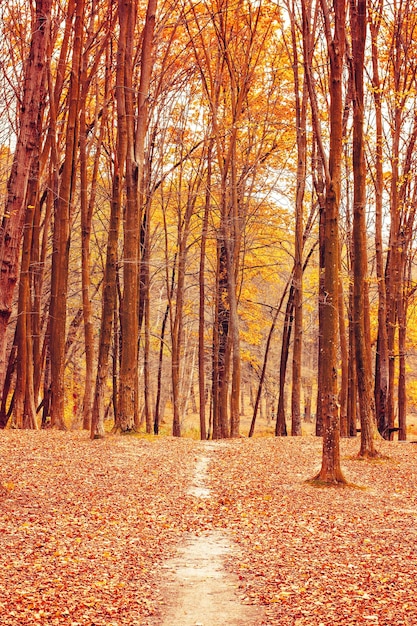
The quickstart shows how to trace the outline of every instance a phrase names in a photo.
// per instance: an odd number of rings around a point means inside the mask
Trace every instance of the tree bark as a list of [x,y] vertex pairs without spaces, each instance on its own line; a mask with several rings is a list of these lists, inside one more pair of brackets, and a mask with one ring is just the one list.
[[377,453],[374,446],[374,429],[375,419],[374,398],[372,392],[372,371],[371,373],[369,322],[366,318],[369,314],[368,284],[367,280],[368,272],[366,226],[366,169],[364,147],[364,86],[363,81],[366,32],[366,0],[350,0],[351,29],[353,64],[353,171],[354,187],[352,236],[353,250],[353,322],[355,341],[356,368],[359,404],[361,430],[360,457],[376,457]]
[[321,395],[323,403],[323,449],[321,470],[315,478],[318,482],[328,484],[344,484],[346,481],[342,473],[340,462],[340,431],[337,395],[338,305],[339,273],[339,214],[343,131],[342,124],[343,101],[342,94],[342,81],[345,44],[346,14],[345,0],[334,0],[334,32],[332,37],[330,30],[329,8],[326,1],[322,0],[322,10],[325,21],[327,41],[330,60],[330,133],[329,176],[326,182],[326,194],[324,212],[324,276],[321,297],[323,308],[323,339],[320,357],[322,361],[322,390]]
[[85,4],[85,0],[76,0],[73,51],[69,92],[69,103],[65,144],[65,154],[59,186],[59,193],[54,203],[54,223],[52,264],[50,319],[50,341],[49,345],[51,366],[51,426],[60,429],[65,428],[64,412],[65,398],[65,385],[64,381],[65,357],[66,304],[67,298],[69,253],[70,245],[70,231],[73,197],[75,186],[75,175],[79,135],[79,111],[81,59],[83,44],[83,36]]
[[292,373],[291,418],[291,436],[301,435],[301,394],[302,360],[303,318],[303,251],[304,243],[303,212],[306,178],[307,134],[306,130],[307,116],[307,84],[304,76],[300,96],[300,87],[298,53],[298,43],[296,35],[295,17],[293,13],[291,21],[294,85],[296,109],[297,147],[297,168],[295,210],[295,244],[293,286],[294,284],[294,333]]
[[[110,215],[102,297],[102,311],[101,315],[97,370],[90,433],[91,439],[104,437],[104,396],[109,370],[109,358],[117,300],[117,278],[118,244],[121,216],[123,178],[125,169],[127,146],[127,133],[124,97],[126,41],[127,33],[127,23],[121,20],[117,53],[115,94],[117,107],[117,128],[116,145],[112,183],[112,195],[110,207]],[[115,419],[117,416],[117,399],[114,398]]]
[[50,36],[52,0],[37,0],[30,48],[23,75],[23,90],[19,124],[19,132],[10,176],[8,181],[5,208],[0,230],[0,377],[0,388],[3,387],[7,367],[6,356],[7,341],[6,332],[12,308],[14,291],[19,271],[19,257],[26,212],[25,203],[29,177],[33,160],[38,152],[38,146],[40,145],[39,126],[37,122],[43,94],[41,86],[45,78],[45,70]]

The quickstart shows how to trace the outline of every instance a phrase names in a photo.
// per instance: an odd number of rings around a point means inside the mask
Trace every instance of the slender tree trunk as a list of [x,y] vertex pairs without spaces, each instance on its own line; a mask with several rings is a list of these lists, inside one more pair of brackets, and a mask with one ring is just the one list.
[[145,337],[144,346],[144,404],[146,431],[148,434],[152,432],[152,424],[150,390],[150,326],[151,322],[150,317],[150,206],[150,202],[147,200],[145,209],[146,217],[145,246],[144,255],[141,259],[141,266],[144,265],[146,269],[144,279],[145,300],[144,301],[144,318],[145,324],[144,333]]
[[[83,94],[83,105],[81,109],[80,124],[80,192],[82,241],[82,298],[84,329],[85,355],[86,369],[83,402],[83,429],[91,430],[92,411],[94,399],[94,326],[90,293],[91,285],[91,253],[90,249],[93,211],[95,205],[97,193],[97,181],[104,137],[108,118],[108,106],[104,106],[98,140],[96,145],[91,178],[91,189],[89,199],[87,194],[88,180],[88,174],[87,126],[85,112],[85,100],[86,94]],[[110,70],[110,52],[108,46],[106,56],[106,69],[104,102],[108,103],[111,83]],[[83,65],[82,84],[85,90],[88,58],[83,58]]]
[[176,255],[174,255],[174,260],[172,264],[171,282],[167,282],[168,302],[165,311],[161,327],[159,354],[158,364],[157,387],[157,392],[155,404],[154,425],[154,434],[159,434],[159,428],[161,417],[161,412],[160,405],[161,407],[162,384],[162,375],[163,357],[165,338],[165,332],[169,314],[175,285],[176,267]]
[[345,312],[345,307],[343,293],[343,284],[341,278],[339,281],[339,327],[340,347],[341,365],[340,363],[341,373],[341,382],[339,394],[340,416],[340,425],[341,437],[348,437],[347,399],[348,393],[348,379],[349,359],[348,344],[346,335]]
[[289,293],[286,308],[284,321],[282,341],[280,362],[279,379],[279,389],[277,415],[275,433],[276,436],[287,436],[287,432],[285,410],[285,384],[290,342],[293,320],[294,298],[294,284],[292,284]]
[[374,430],[375,416],[370,354],[369,349],[370,342],[369,323],[366,319],[369,314],[368,289],[367,282],[368,271],[365,209],[366,205],[366,172],[364,146],[364,87],[363,82],[366,29],[366,0],[350,0],[353,65],[353,164],[354,190],[352,239],[353,251],[353,321],[355,340],[356,367],[361,429],[360,457],[377,457],[374,445]]
[[[261,373],[258,385],[258,388],[255,401],[253,404],[253,415],[248,436],[252,437],[254,433],[258,410],[260,405],[264,382],[266,374],[268,359],[272,340],[279,314],[281,311],[282,305],[289,286],[289,282],[287,282],[279,304],[275,310],[273,318],[268,335],[265,348]],[[274,433],[278,436],[284,433],[280,432]],[[284,425],[285,423],[285,415],[284,417]],[[250,391],[253,389],[250,386]]]
[[205,369],[205,300],[206,296],[205,289],[206,246],[208,233],[208,225],[211,201],[212,163],[212,139],[208,145],[207,160],[206,191],[200,250],[199,285],[199,319],[198,342],[199,349],[198,354],[199,388],[199,406],[200,428],[200,436],[201,440],[207,439],[206,416]]
[[[120,30],[118,42],[115,91],[117,107],[117,133],[112,186],[112,193],[105,268],[102,298],[102,307],[97,369],[90,434],[92,438],[100,438],[104,436],[104,394],[109,371],[109,360],[115,313],[117,306],[117,280],[118,244],[121,214],[122,194],[122,182],[125,168],[127,145],[127,133],[124,98],[126,40],[127,36],[127,24],[123,19],[120,23]],[[115,421],[118,415],[117,408],[117,399],[114,397]]]
[[224,243],[220,237],[217,243],[216,297],[215,308],[215,316],[213,334],[213,373],[212,377],[213,385],[213,431],[212,435],[213,439],[226,438],[229,436],[229,428],[227,410],[228,385],[227,376],[229,360],[228,335],[229,337],[229,311],[226,305],[228,296],[227,277],[227,269],[225,255]]
[[387,314],[386,289],[385,282],[382,233],[383,225],[383,194],[384,186],[383,163],[383,129],[381,87],[378,60],[378,36],[382,15],[382,2],[380,2],[378,11],[372,13],[370,21],[370,28],[372,44],[372,64],[373,72],[372,76],[373,94],[375,109],[376,158],[375,167],[375,248],[376,270],[378,285],[378,331],[375,370],[375,382],[374,391],[376,418],[379,432],[384,438],[388,438],[389,426],[387,402],[389,370],[388,363]]
[[407,429],[406,425],[407,411],[406,374],[406,336],[407,332],[406,315],[406,305],[407,297],[406,293],[408,286],[408,282],[404,276],[404,288],[400,298],[398,315],[399,321],[399,364],[398,387],[398,425],[399,429],[398,436],[398,441],[405,441],[407,438]]
[[303,211],[306,177],[307,135],[306,131],[307,109],[307,84],[304,76],[302,88],[302,93],[300,97],[300,88],[298,54],[298,45],[294,13],[291,20],[294,84],[296,108],[297,148],[297,174],[295,208],[295,248],[293,281],[294,289],[294,335],[292,373],[291,420],[291,436],[301,435],[301,393],[302,363],[303,313],[303,250],[304,244]]

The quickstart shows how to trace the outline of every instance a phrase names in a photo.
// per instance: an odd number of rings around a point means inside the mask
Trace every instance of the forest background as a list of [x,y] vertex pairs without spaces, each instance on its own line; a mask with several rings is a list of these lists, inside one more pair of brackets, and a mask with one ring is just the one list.
[[0,233],[0,427],[89,428],[92,437],[103,437],[106,427],[121,432],[135,431],[184,433],[184,417],[192,411],[201,439],[240,436],[242,414],[250,415],[250,437],[258,415],[274,423],[275,435],[301,435],[303,420],[310,422],[314,413],[316,434],[324,434],[324,450],[333,449],[324,470],[338,480],[337,437],[361,435],[361,455],[373,456],[374,425],[385,439],[407,437],[407,419],[417,404],[415,364],[415,281],[417,4],[412,0],[385,1],[237,0],[164,2],[123,0],[10,1],[1,5],[0,76],[0,199],[4,209]]

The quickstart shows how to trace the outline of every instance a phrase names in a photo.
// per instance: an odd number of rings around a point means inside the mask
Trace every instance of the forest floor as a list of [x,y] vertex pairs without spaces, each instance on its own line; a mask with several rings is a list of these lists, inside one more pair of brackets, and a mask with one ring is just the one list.
[[108,436],[105,440],[91,442],[85,433],[10,431],[0,431],[0,613],[2,626],[39,625],[74,626],[177,626],[251,625],[314,626],[373,624],[392,626],[417,624],[417,445],[394,442],[377,444],[385,457],[373,462],[356,460],[359,440],[342,440],[342,462],[345,476],[353,486],[342,488],[316,488],[304,482],[320,468],[321,441],[314,437],[245,439],[217,442],[202,442],[186,439]]

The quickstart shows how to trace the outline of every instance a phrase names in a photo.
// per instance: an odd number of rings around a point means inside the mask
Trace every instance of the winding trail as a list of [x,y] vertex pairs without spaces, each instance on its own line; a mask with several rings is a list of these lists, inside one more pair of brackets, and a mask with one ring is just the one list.
[[[232,555],[235,547],[226,534],[220,530],[206,530],[199,534],[189,533],[185,538],[175,557],[165,563],[163,570],[167,573],[163,578],[161,591],[166,603],[161,626],[259,626],[262,622],[262,612],[259,607],[241,604],[238,594],[238,577],[226,571],[224,564],[225,557]],[[209,468],[216,445],[207,441],[201,454],[197,459],[192,483],[189,488],[187,495],[198,498],[211,498],[211,491],[209,485]]]

